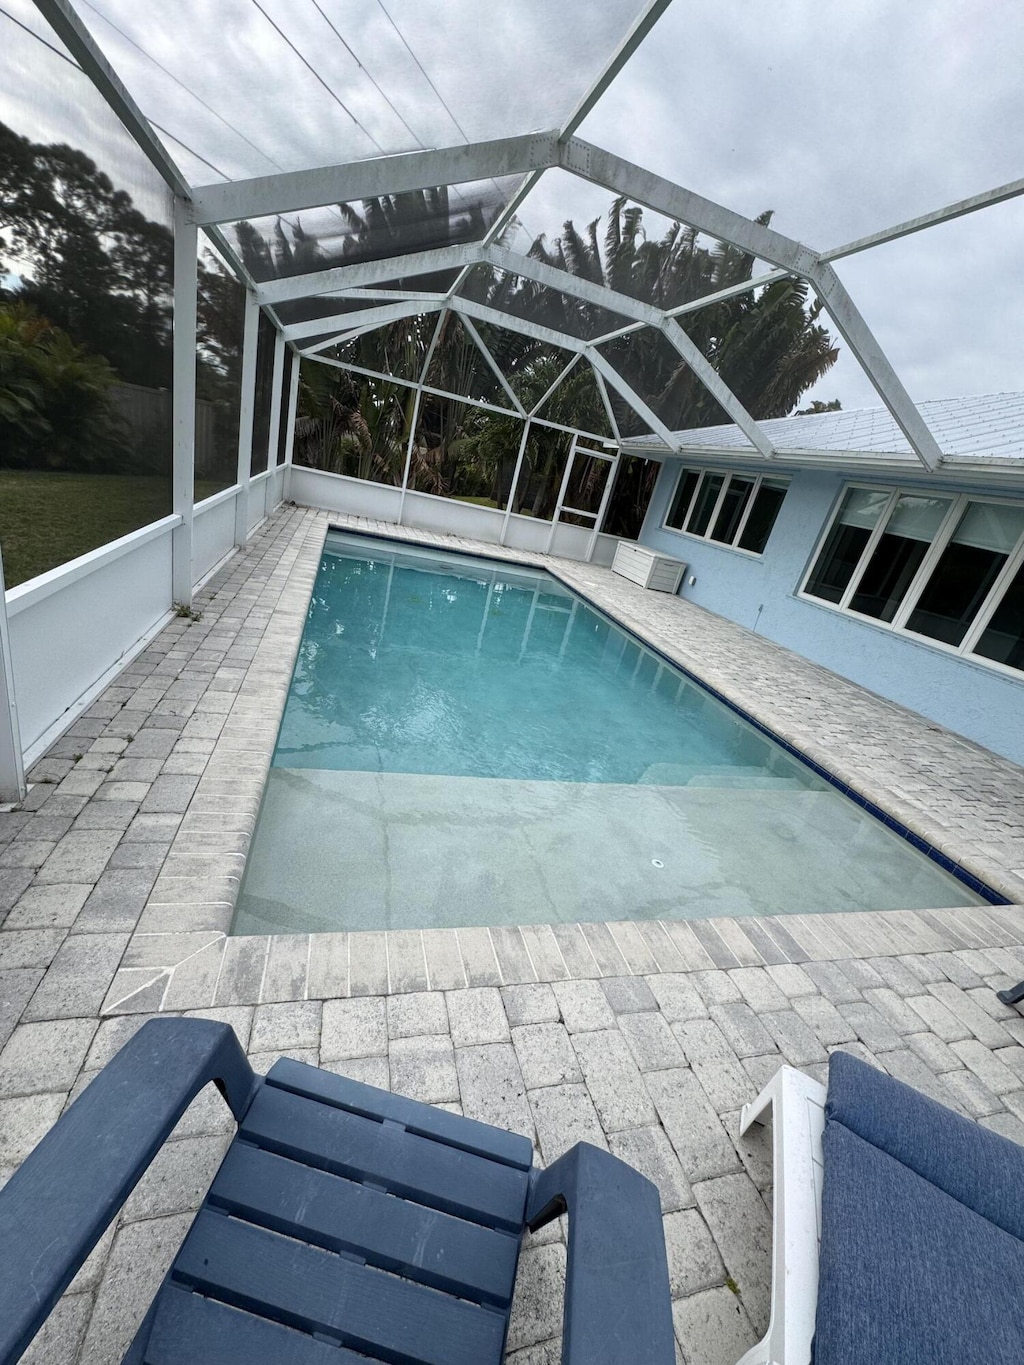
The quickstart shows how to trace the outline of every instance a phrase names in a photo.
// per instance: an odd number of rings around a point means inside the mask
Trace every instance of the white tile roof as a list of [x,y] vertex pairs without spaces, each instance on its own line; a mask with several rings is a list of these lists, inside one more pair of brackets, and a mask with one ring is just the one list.
[[[946,457],[990,460],[1024,458],[1024,392],[960,397],[922,402],[917,406]],[[772,419],[758,424],[780,455],[792,452],[796,457],[802,452],[821,454],[861,453],[879,455],[912,456],[912,449],[887,409],[878,407]],[[746,454],[753,449],[735,424],[676,432],[682,449],[717,450]],[[630,438],[625,446],[661,444],[653,438]]]

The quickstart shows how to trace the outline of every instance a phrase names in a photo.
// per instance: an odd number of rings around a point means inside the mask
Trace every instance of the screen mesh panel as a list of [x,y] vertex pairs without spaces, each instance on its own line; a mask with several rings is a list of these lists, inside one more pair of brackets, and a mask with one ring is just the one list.
[[8,586],[42,573],[171,512],[171,435],[172,219],[169,192],[98,93],[26,0],[14,0],[0,17],[6,71],[0,85],[0,334],[5,355],[3,388],[18,398],[0,414],[0,527]]

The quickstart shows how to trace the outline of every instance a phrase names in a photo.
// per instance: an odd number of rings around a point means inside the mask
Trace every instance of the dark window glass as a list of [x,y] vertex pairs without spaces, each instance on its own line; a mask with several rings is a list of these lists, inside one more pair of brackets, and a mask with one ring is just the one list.
[[785,497],[786,487],[763,482],[756,495],[739,543],[740,548],[759,554],[763,552]]
[[892,622],[950,506],[950,499],[906,494],[899,498],[849,604],[852,610],[886,622]]
[[959,646],[1024,528],[1024,508],[1001,504],[969,503],[955,533],[945,550],[907,623],[909,630],[950,645]]
[[273,324],[267,316],[261,312],[259,320],[257,354],[251,473],[254,477],[267,469],[273,394],[273,381],[275,338],[276,333]]
[[725,476],[720,474],[712,475],[705,473],[692,511],[686,528],[688,532],[702,537],[707,531]]
[[726,544],[732,543],[753,489],[754,481],[750,479],[731,477],[718,516],[711,534],[711,539]]
[[285,459],[288,432],[288,412],[295,355],[290,347],[285,347],[283,362],[282,393],[276,456],[276,464],[281,465]]
[[700,475],[697,471],[689,470],[684,470],[681,475],[675,496],[669,513],[666,519],[666,525],[681,531]]
[[889,493],[853,488],[847,491],[836,519],[804,589],[806,593],[832,603],[839,603],[850,582],[877,521],[889,499]]
[[975,648],[975,653],[987,658],[1024,671],[1024,565],[1017,572]]

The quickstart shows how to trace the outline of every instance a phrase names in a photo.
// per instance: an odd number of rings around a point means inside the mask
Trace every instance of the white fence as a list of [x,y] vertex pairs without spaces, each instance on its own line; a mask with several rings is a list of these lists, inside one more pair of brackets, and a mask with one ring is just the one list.
[[[172,537],[182,518],[171,515],[10,590],[6,595],[11,661],[25,765],[30,767],[53,741],[172,616]],[[200,583],[235,549],[235,504],[241,490],[236,486],[218,493],[194,508],[192,581]],[[249,496],[249,525],[254,527],[280,502],[284,481],[283,466],[251,481]]]
[[[286,496],[300,504],[393,523],[399,520],[406,526],[472,538],[495,544],[500,543],[504,511],[408,490],[402,509],[401,489],[295,465],[289,467]],[[510,516],[504,544],[511,548],[547,553],[551,522],[521,515]],[[590,529],[562,523],[556,527],[550,554],[585,561],[591,537]],[[610,566],[618,540],[617,536],[598,535],[592,562]]]

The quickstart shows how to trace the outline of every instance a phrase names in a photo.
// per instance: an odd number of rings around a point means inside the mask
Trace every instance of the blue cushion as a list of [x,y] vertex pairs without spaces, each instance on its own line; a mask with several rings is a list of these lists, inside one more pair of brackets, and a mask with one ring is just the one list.
[[830,1058],[826,1121],[838,1121],[855,1134],[895,1158],[946,1193],[1016,1237],[1024,1239],[1024,1147],[961,1116],[847,1053],[835,1052]]
[[1003,1365],[1019,1360],[1024,1339],[1024,1244],[833,1120],[826,1127],[819,1287],[813,1355],[814,1365]]

